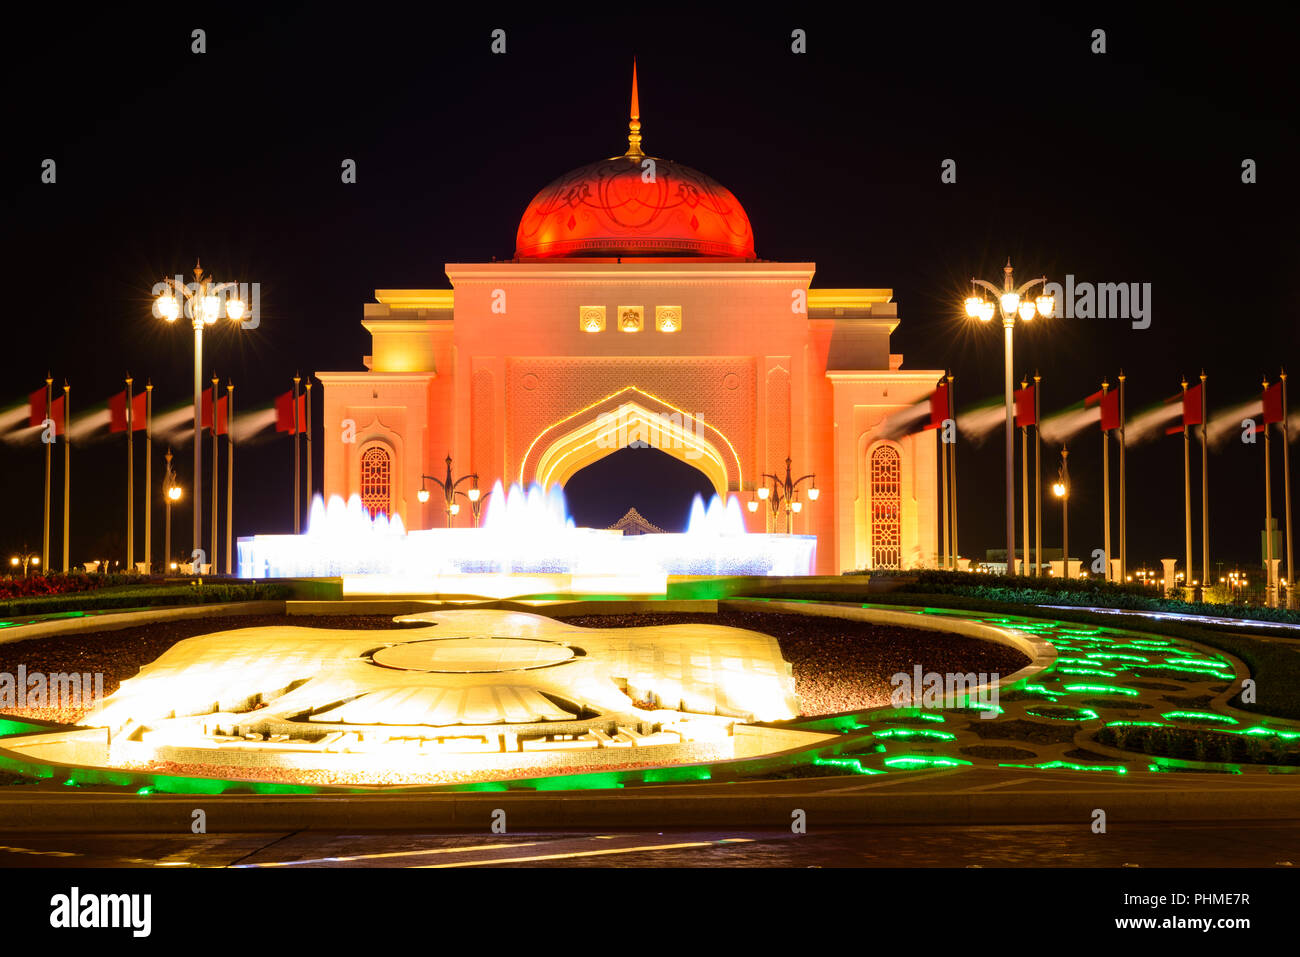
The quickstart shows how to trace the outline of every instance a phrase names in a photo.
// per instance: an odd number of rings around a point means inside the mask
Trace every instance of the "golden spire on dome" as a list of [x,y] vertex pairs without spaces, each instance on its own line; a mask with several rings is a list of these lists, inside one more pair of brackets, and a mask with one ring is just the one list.
[[637,80],[636,62],[634,57],[628,144],[628,150],[624,156],[635,159],[639,159],[644,156],[641,146],[641,129]]

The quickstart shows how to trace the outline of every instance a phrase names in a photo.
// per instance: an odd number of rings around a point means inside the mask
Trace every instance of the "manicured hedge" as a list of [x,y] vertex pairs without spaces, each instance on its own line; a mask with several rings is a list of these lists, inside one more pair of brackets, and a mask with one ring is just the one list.
[[1227,733],[1221,731],[1167,727],[1116,726],[1100,728],[1095,736],[1097,741],[1108,746],[1174,759],[1213,762],[1265,764],[1294,766],[1300,764],[1300,741]]
[[989,601],[1029,604],[1095,605],[1123,609],[1171,612],[1300,624],[1300,612],[1257,605],[1240,605],[1190,602],[1155,596],[1149,586],[1088,579],[1036,578],[1025,576],[996,576],[967,572],[922,570],[895,574],[856,572],[845,573],[851,575],[868,575],[878,593],[881,584],[895,584],[899,590],[912,594],[958,595]]
[[290,586],[280,584],[242,583],[232,584],[206,582],[202,585],[140,585],[55,596],[51,595],[0,602],[0,618],[60,612],[200,604],[258,600],[284,600],[291,596]]

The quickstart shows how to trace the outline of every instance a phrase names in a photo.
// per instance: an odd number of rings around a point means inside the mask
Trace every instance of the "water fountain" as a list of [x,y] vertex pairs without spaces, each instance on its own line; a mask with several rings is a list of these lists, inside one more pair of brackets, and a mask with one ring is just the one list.
[[369,516],[358,497],[314,499],[305,535],[258,535],[238,540],[239,575],[246,578],[303,577],[342,577],[345,594],[457,594],[508,597],[530,594],[663,594],[669,575],[807,575],[814,570],[816,536],[747,533],[739,499],[715,496],[707,505],[696,495],[685,532],[629,536],[615,530],[575,527],[560,486],[512,486],[507,493],[498,481],[489,499],[482,527],[406,530],[400,517]]

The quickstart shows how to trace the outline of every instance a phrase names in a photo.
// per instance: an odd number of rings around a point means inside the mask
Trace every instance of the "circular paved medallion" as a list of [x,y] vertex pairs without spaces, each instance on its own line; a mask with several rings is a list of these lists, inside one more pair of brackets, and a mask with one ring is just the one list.
[[546,667],[568,661],[575,657],[573,650],[562,644],[545,640],[514,638],[448,638],[410,642],[382,649],[372,654],[372,662],[382,666],[396,669],[440,673],[470,674],[508,672]]

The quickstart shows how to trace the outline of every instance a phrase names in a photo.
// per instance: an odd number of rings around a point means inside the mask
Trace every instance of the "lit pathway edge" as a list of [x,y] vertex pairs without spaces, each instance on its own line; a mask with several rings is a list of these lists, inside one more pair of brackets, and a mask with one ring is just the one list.
[[[1139,774],[1126,781],[1111,777],[1080,778],[1063,772],[1039,772],[1030,776],[1007,769],[964,768],[956,772],[920,771],[897,774],[893,787],[875,787],[876,781],[829,788],[825,779],[744,784],[686,784],[627,792],[590,791],[545,793],[318,795],[277,796],[245,795],[112,795],[66,792],[0,796],[0,833],[43,832],[170,832],[189,828],[194,807],[205,809],[210,832],[418,829],[488,831],[495,808],[505,809],[512,831],[526,828],[703,827],[728,829],[789,826],[793,809],[805,810],[810,826],[904,824],[1089,824],[1093,809],[1104,806],[1112,822],[1286,820],[1300,818],[1300,778],[1289,776],[1226,779],[1222,776]],[[763,784],[780,784],[777,792]]]

